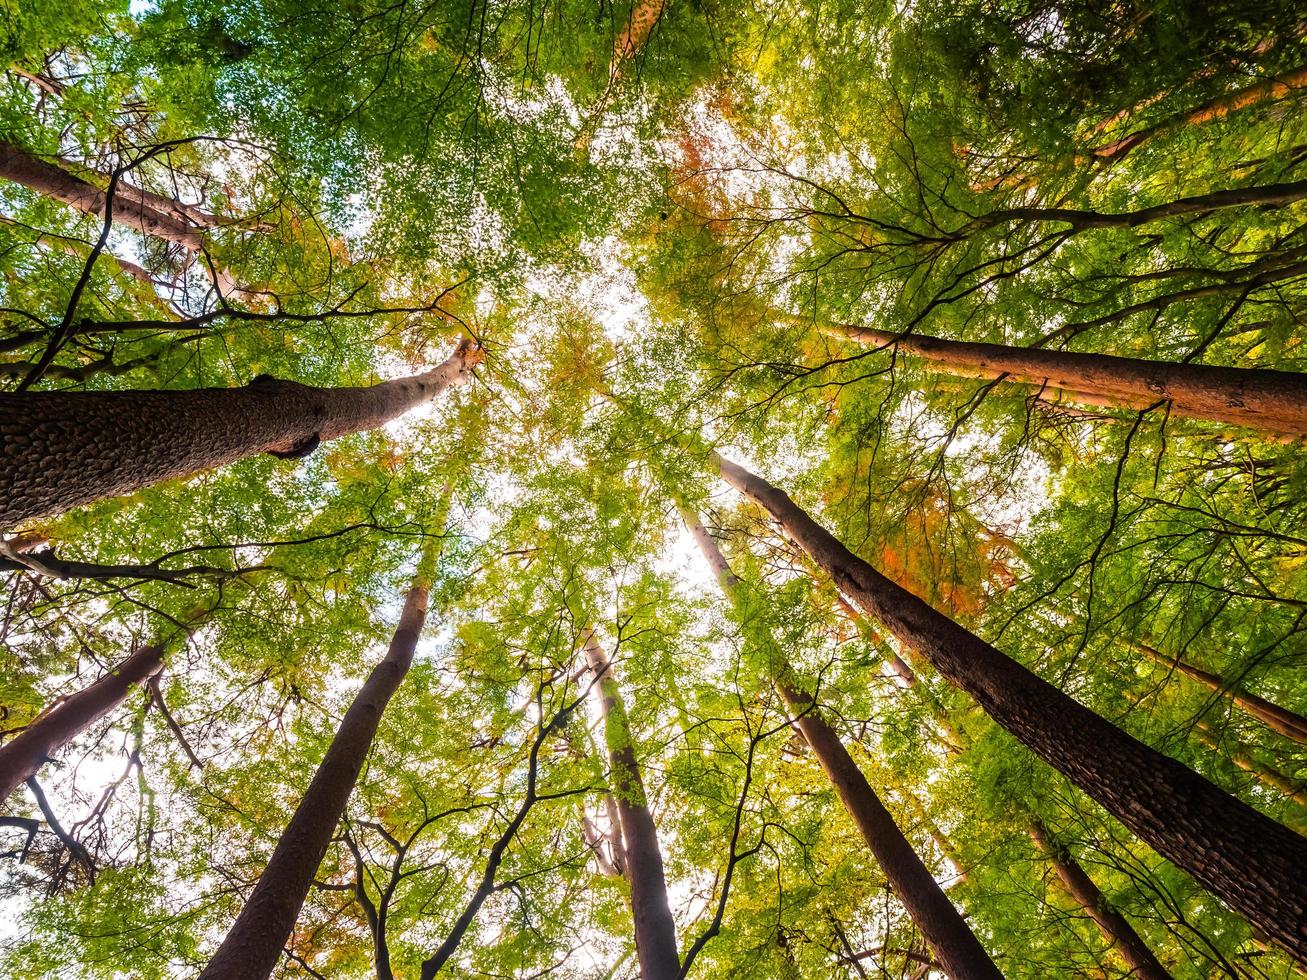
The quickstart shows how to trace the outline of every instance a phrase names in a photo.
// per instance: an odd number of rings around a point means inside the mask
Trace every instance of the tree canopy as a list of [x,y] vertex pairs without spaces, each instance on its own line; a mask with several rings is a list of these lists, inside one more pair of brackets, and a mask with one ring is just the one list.
[[[1058,977],[1289,978],[1307,967],[1306,867],[1307,614],[1307,21],[1292,1],[1060,0],[494,2],[21,0],[6,6],[0,38],[0,639],[0,974],[16,978],[367,978]],[[268,968],[256,967],[249,922],[277,908]]]

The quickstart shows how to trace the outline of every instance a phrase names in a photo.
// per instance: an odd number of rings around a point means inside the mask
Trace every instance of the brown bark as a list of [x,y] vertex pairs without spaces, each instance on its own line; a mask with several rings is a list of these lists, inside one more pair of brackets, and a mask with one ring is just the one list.
[[605,736],[622,839],[623,872],[629,884],[636,949],[642,980],[678,980],[680,969],[675,926],[667,895],[664,867],[655,824],[648,804],[634,749],[631,731],[612,666],[591,629],[583,634],[583,648],[590,668],[596,679],[594,690],[597,694],[605,727]]
[[0,393],[0,529],[32,519],[60,513],[78,505],[131,492],[167,479],[188,476],[261,453],[302,454],[319,443],[376,427],[431,399],[465,378],[478,359],[478,351],[464,344],[440,366],[422,374],[363,388],[323,389],[275,379],[258,379],[243,387],[172,391],[50,392]]
[[[199,255],[204,249],[204,237],[196,222],[205,227],[214,227],[220,220],[197,209],[166,199],[119,179],[111,205],[111,217],[114,223],[174,243],[193,255]],[[72,207],[88,215],[103,216],[108,198],[106,191],[59,165],[6,142],[0,141],[0,176]],[[203,262],[204,273],[211,276],[220,293],[225,295],[242,293],[223,268],[211,269]]]
[[162,669],[165,650],[163,643],[144,646],[98,680],[64,700],[46,708],[23,730],[0,748],[0,803],[8,798],[17,787],[31,777],[67,743],[122,703],[133,688],[144,683]]
[[1295,780],[1279,770],[1254,758],[1236,740],[1230,740],[1230,745],[1224,745],[1208,722],[1199,720],[1196,724],[1197,739],[1210,750],[1227,757],[1234,765],[1248,773],[1264,785],[1275,790],[1303,808],[1307,808],[1307,784]]
[[[58,165],[8,143],[0,141],[0,176],[68,205],[88,215],[103,216],[107,192]],[[125,184],[112,201],[112,216],[115,221],[145,234],[171,241],[191,252],[198,252],[203,246],[202,236],[184,217],[158,210],[144,203],[141,193],[133,195]]]
[[[832,726],[827,722],[810,694],[798,687],[791,667],[777,650],[771,679],[795,718],[795,723],[808,743],[894,891],[935,954],[946,973],[955,980],[1003,977],[988,955],[886,809]],[[682,516],[728,598],[734,603],[740,584],[715,542],[693,512],[682,508]]]
[[401,617],[385,657],[369,676],[347,710],[318,770],[233,926],[202,973],[199,980],[257,980],[268,977],[276,965],[357,780],[385,708],[409,670],[426,617],[428,585],[419,577],[409,590]]
[[1284,371],[1163,362],[1108,355],[949,340],[918,334],[904,334],[846,325],[823,326],[826,333],[870,345],[895,349],[931,362],[946,372],[1057,388],[1136,406],[1170,400],[1173,414],[1200,420],[1231,423],[1268,432],[1307,437],[1307,374]]
[[628,21],[615,40],[613,56],[610,65],[610,84],[618,80],[626,63],[635,58],[646,42],[666,9],[668,0],[634,0]]
[[1264,102],[1282,99],[1296,91],[1307,88],[1307,64],[1294,69],[1284,74],[1216,98],[1196,109],[1181,113],[1119,139],[1095,147],[1085,156],[1075,158],[1078,164],[1096,161],[1118,160],[1149,139],[1187,127],[1203,125],[1220,120],[1232,113]]
[[1039,851],[1051,862],[1056,873],[1069,894],[1094,921],[1104,936],[1131,969],[1131,975],[1142,980],[1172,980],[1171,976],[1123,915],[1110,904],[1097,886],[1065,848],[1051,841],[1047,831],[1039,820],[1032,819],[1028,828],[1029,835]]
[[1246,713],[1281,735],[1301,744],[1307,744],[1307,718],[1247,691],[1236,685],[1228,684],[1221,677],[1163,653],[1145,644],[1133,644],[1135,649],[1149,658],[1190,678],[1230,701]]
[[[1109,163],[1121,159],[1145,142],[1189,127],[1200,126],[1223,119],[1232,113],[1269,101],[1279,100],[1307,87],[1307,64],[1291,70],[1281,75],[1215,98],[1197,108],[1176,114],[1118,139],[1097,145],[1062,162],[1061,166],[1083,167],[1098,163]],[[975,190],[1022,189],[1035,185],[1039,179],[1027,173],[1016,173],[985,180],[973,185]]]
[[735,464],[714,455],[720,475],[728,483],[769,511],[790,537],[818,563],[853,602],[931,662],[943,677],[966,692],[998,723],[1120,820],[1124,825],[1269,936],[1301,964],[1307,964],[1307,840],[1226,793],[1179,762],[1138,741],[876,571],[837,540],[778,488]]

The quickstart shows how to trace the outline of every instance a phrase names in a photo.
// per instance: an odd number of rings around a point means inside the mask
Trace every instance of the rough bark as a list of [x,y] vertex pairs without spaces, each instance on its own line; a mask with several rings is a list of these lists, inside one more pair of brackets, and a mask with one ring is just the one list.
[[1058,877],[1070,895],[1095,922],[1104,936],[1131,969],[1131,975],[1142,980],[1172,980],[1171,976],[1123,915],[1108,902],[1097,886],[1065,848],[1051,841],[1046,829],[1040,821],[1033,818],[1027,831],[1038,850],[1051,862]]
[[363,388],[316,388],[288,381],[261,378],[243,387],[170,391],[48,392],[0,393],[0,529],[35,518],[52,515],[100,499],[129,493],[163,480],[188,476],[261,453],[304,454],[319,443],[376,427],[433,398],[466,377],[478,359],[476,350],[464,344],[443,364],[422,374]]
[[352,792],[386,706],[408,672],[425,621],[428,599],[428,586],[419,578],[409,590],[401,617],[384,660],[375,667],[346,712],[322,762],[235,923],[200,976],[200,980],[258,980],[269,976],[277,963]]
[[1149,658],[1190,678],[1230,701],[1246,713],[1281,735],[1301,744],[1307,744],[1307,719],[1303,716],[1225,681],[1221,677],[1163,653],[1145,644],[1134,644],[1135,649]]
[[1284,371],[1161,362],[1119,356],[950,340],[918,334],[900,334],[856,326],[832,325],[821,328],[827,333],[866,344],[888,348],[929,361],[947,373],[1013,381],[1065,390],[1136,405],[1168,400],[1173,414],[1201,420],[1234,424],[1273,433],[1307,437],[1307,374]]
[[1100,804],[1160,854],[1175,863],[1286,950],[1298,963],[1307,965],[1307,840],[1224,792],[1182,764],[1135,739],[873,569],[818,524],[780,489],[735,464],[714,456],[721,478],[769,511],[788,535],[820,565],[852,601],[931,662],[943,677],[970,695],[994,720]]
[[8,798],[16,788],[32,776],[60,749],[79,734],[121,704],[132,690],[162,669],[165,650],[163,643],[144,646],[98,680],[64,700],[46,708],[23,730],[0,748],[0,802]]
[[623,871],[629,884],[637,955],[642,980],[678,980],[680,969],[675,926],[667,895],[664,867],[655,824],[647,800],[634,749],[628,720],[611,664],[591,630],[587,630],[583,638],[583,648],[590,668],[596,679],[595,686],[605,727],[605,736],[623,845]]
[[[836,732],[826,720],[810,694],[798,687],[792,670],[777,651],[771,680],[793,714],[795,723],[815,755],[893,889],[946,972],[953,980],[1000,979],[1002,975],[884,806]],[[715,542],[694,513],[682,508],[682,516],[729,600],[735,602],[740,584]]]

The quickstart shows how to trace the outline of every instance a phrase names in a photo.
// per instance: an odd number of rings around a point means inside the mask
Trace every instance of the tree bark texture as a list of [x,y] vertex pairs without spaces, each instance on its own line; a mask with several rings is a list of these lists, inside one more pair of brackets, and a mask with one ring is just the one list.
[[678,980],[680,968],[675,925],[667,895],[664,867],[655,824],[649,808],[634,749],[631,731],[612,666],[591,629],[583,637],[583,648],[590,668],[596,679],[594,689],[597,693],[605,728],[605,738],[623,844],[623,871],[629,884],[637,955],[642,980]]
[[1028,827],[1029,835],[1039,851],[1051,862],[1058,877],[1069,894],[1094,921],[1104,936],[1131,970],[1131,976],[1144,980],[1172,980],[1171,976],[1123,915],[1109,903],[1095,883],[1065,848],[1051,841],[1046,829],[1040,821],[1033,818]]
[[1283,947],[1301,965],[1307,962],[1307,840],[1226,793],[1179,762],[1138,741],[873,569],[824,529],[782,491],[756,475],[720,457],[714,457],[723,480],[768,510],[792,539],[826,571],[845,594],[909,646],[921,653],[947,680],[968,693],[998,723],[1105,808],[1132,831]]
[[143,647],[102,677],[64,700],[46,708],[20,733],[0,747],[0,803],[8,798],[18,786],[34,775],[60,749],[79,734],[120,705],[134,688],[162,670],[165,646],[162,642]]
[[885,347],[926,360],[945,372],[964,376],[1006,380],[1082,393],[1106,400],[1143,406],[1167,399],[1174,414],[1200,420],[1234,424],[1271,433],[1301,437],[1307,436],[1307,374],[1274,370],[1160,362],[1119,356],[949,340],[918,334],[900,334],[856,326],[834,325],[822,328],[825,332],[869,345]]
[[409,590],[401,616],[385,658],[373,670],[347,710],[325,756],[258,881],[232,927],[203,972],[199,980],[260,980],[270,975],[280,957],[357,780],[385,708],[409,670],[426,617],[429,587],[419,578]]
[[[795,718],[795,723],[826,774],[890,884],[947,974],[954,980],[1001,980],[1002,975],[884,806],[833,727],[826,720],[811,695],[797,687],[791,666],[778,653],[771,680]],[[740,584],[718,546],[694,513],[682,508],[682,516],[728,599],[733,602]]]
[[423,374],[361,388],[318,388],[264,377],[242,387],[174,391],[48,392],[0,393],[0,530],[108,497],[130,493],[163,480],[189,476],[260,453],[305,454],[319,443],[379,426],[432,399],[467,376],[477,360],[476,351],[463,344],[446,362]]

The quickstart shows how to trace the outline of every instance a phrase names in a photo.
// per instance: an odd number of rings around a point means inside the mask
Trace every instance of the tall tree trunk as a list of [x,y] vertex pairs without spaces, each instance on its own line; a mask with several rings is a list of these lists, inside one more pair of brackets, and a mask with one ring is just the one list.
[[[1229,759],[1234,765],[1250,774],[1259,782],[1285,796],[1301,807],[1307,808],[1307,784],[1293,779],[1283,772],[1255,758],[1234,738],[1227,747],[1207,720],[1198,720],[1195,725],[1197,740],[1210,750]],[[1302,826],[1303,822],[1299,820],[1297,825]]]
[[[895,892],[952,980],[999,979],[1002,975],[886,809],[832,726],[827,722],[811,695],[797,685],[792,668],[777,649],[772,664],[772,681],[793,715],[796,723]],[[729,601],[739,610],[740,581],[730,568],[721,550],[694,513],[683,508],[681,514]]]
[[791,538],[825,570],[845,594],[909,646],[921,652],[946,679],[968,693],[998,723],[1104,807],[1131,830],[1282,946],[1301,965],[1307,960],[1307,840],[1231,796],[1180,763],[1133,738],[873,569],[824,529],[782,491],[756,475],[714,454],[713,459],[723,480],[768,510]]
[[605,737],[623,843],[624,864],[623,871],[629,884],[637,954],[642,980],[677,980],[680,972],[675,926],[667,895],[663,862],[655,825],[649,808],[634,749],[631,730],[612,666],[590,628],[583,636],[583,648],[590,668],[596,679],[595,686],[605,727]]
[[1032,819],[1029,825],[1029,835],[1039,851],[1051,862],[1056,873],[1070,895],[1096,923],[1103,934],[1131,969],[1131,976],[1146,980],[1172,980],[1171,976],[1127,920],[1105,898],[1098,887],[1065,848],[1051,841],[1046,829],[1038,819]]
[[[72,207],[89,215],[103,216],[106,203],[106,192],[88,181],[55,164],[9,143],[0,141],[0,176]],[[142,233],[170,241],[191,252],[199,252],[203,246],[203,236],[180,214],[156,209],[147,203],[143,192],[124,184],[115,194],[112,204],[112,216],[115,221]]]
[[464,342],[444,363],[426,373],[365,388],[324,389],[262,377],[243,387],[168,391],[50,392],[0,393],[0,530],[34,518],[56,514],[85,503],[131,492],[166,479],[188,476],[264,452],[287,456],[305,455],[322,442],[378,426],[434,398],[467,375],[479,359],[478,351]]
[[[1136,975],[1147,980],[1172,980],[1120,912],[1111,905],[1088,875],[1074,860],[1066,849],[1052,846],[1042,822],[1032,814],[1026,813],[1027,832],[1043,855],[1054,863],[1056,872],[1071,894],[1092,917],[1109,943],[1121,949],[1121,955]],[[904,796],[928,827],[938,846],[960,870],[961,878],[966,881],[959,855],[939,829],[933,825],[927,812],[906,787],[896,786],[897,791]],[[960,751],[969,745],[938,705],[932,703],[931,708],[935,722],[946,732],[953,732],[951,750]],[[861,626],[864,618],[848,606],[841,596],[840,601],[849,617]],[[909,666],[903,664],[915,683],[916,677]]]
[[8,798],[17,787],[31,777],[60,749],[75,737],[121,704],[132,690],[162,670],[165,651],[165,643],[155,643],[143,647],[99,679],[64,700],[44,709],[27,727],[0,748],[0,803]]
[[970,377],[1001,378],[1141,405],[1169,399],[1174,414],[1201,420],[1231,423],[1263,431],[1300,437],[1307,436],[1307,373],[1162,362],[1118,356],[949,340],[914,333],[902,334],[848,325],[823,325],[823,332],[874,346],[890,348],[928,361],[944,372]]
[[1281,735],[1301,744],[1307,744],[1307,718],[1247,691],[1238,685],[1227,683],[1219,676],[1161,652],[1146,644],[1136,643],[1134,649],[1157,662],[1190,678],[1230,701],[1246,713]]
[[1256,83],[1243,89],[1217,97],[1196,109],[1180,113],[1119,139],[1095,147],[1076,159],[1077,164],[1120,159],[1143,143],[1157,136],[1187,127],[1203,125],[1220,120],[1232,113],[1268,101],[1282,99],[1307,86],[1307,66],[1300,66],[1277,77]]
[[400,619],[385,658],[375,667],[347,710],[325,756],[258,881],[227,936],[200,976],[201,980],[257,980],[268,977],[276,965],[357,780],[385,708],[409,670],[426,617],[429,584],[420,572],[408,593]]

